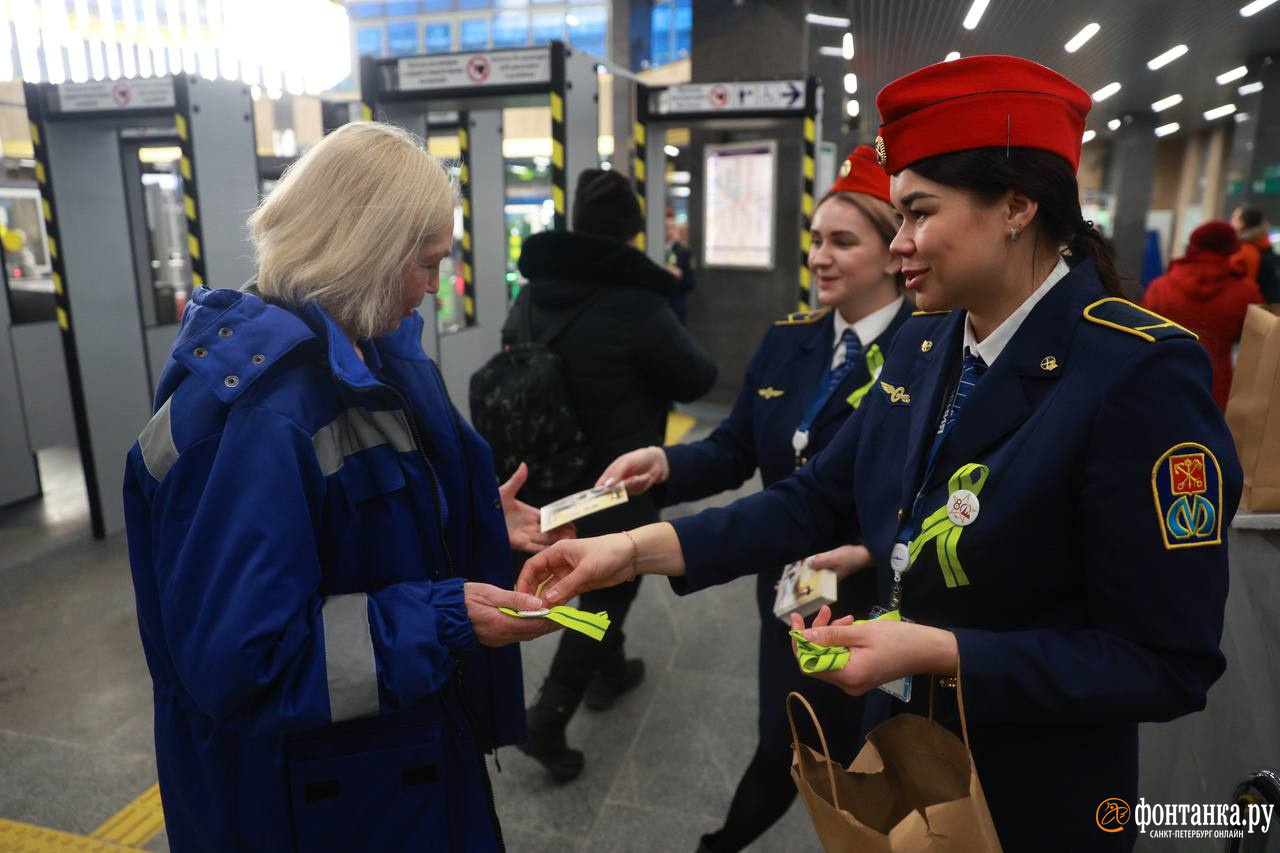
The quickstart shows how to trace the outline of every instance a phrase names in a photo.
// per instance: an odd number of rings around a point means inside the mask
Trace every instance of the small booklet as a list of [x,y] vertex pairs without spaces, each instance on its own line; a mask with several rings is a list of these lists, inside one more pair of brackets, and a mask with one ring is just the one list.
[[628,496],[625,487],[621,483],[611,486],[588,489],[566,497],[541,507],[541,529],[544,533],[580,518],[627,502]]
[[814,614],[824,605],[836,602],[838,580],[834,571],[826,569],[813,569],[811,557],[786,565],[778,584],[773,613],[786,624],[790,624],[789,615],[796,612],[804,618]]

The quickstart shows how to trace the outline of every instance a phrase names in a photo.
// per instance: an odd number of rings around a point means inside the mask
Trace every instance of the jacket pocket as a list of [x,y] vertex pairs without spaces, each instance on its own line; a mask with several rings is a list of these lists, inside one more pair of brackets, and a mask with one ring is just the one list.
[[[299,853],[318,851],[365,851],[428,850],[448,835],[448,799],[444,756],[438,728],[399,727],[393,730],[321,741],[309,740],[290,748],[289,763],[290,802],[296,849]],[[343,746],[349,744],[357,751],[343,752]]]
[[359,504],[406,488],[406,481],[399,455],[389,448],[377,448],[372,450],[346,457],[338,476],[349,505],[353,509]]

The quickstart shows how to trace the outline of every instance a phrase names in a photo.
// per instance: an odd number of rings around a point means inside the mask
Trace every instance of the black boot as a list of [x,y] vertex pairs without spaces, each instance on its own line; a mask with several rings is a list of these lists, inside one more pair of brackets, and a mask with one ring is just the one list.
[[584,756],[581,751],[569,748],[566,741],[565,730],[581,697],[581,693],[549,680],[543,684],[536,703],[528,710],[528,740],[518,746],[520,750],[541,763],[556,782],[567,782],[577,777],[583,769]]
[[609,709],[619,697],[633,689],[645,679],[645,665],[643,659],[626,659],[618,666],[608,669],[602,669],[597,672],[587,689],[585,696],[585,704],[590,709],[599,711]]

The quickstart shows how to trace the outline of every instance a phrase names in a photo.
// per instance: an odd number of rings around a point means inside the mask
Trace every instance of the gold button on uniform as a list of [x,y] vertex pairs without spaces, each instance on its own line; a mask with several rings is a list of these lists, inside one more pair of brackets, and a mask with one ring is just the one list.
[[901,507],[897,511],[897,518],[900,522],[904,517],[904,511]]
[[933,342],[927,339],[922,341],[920,346],[921,352],[928,353],[933,347]]

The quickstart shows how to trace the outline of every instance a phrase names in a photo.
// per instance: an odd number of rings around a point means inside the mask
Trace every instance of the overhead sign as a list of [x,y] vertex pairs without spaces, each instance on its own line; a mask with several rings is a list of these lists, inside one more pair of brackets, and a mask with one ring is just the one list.
[[169,108],[173,108],[176,104],[171,77],[59,84],[56,88],[59,109],[63,112],[77,112]]
[[728,83],[696,84],[673,86],[658,93],[656,112],[660,114],[754,111],[800,111],[804,109],[805,80],[781,80]]
[[551,77],[550,49],[538,48],[521,50],[408,57],[397,60],[399,90],[450,89],[530,84],[549,84]]

